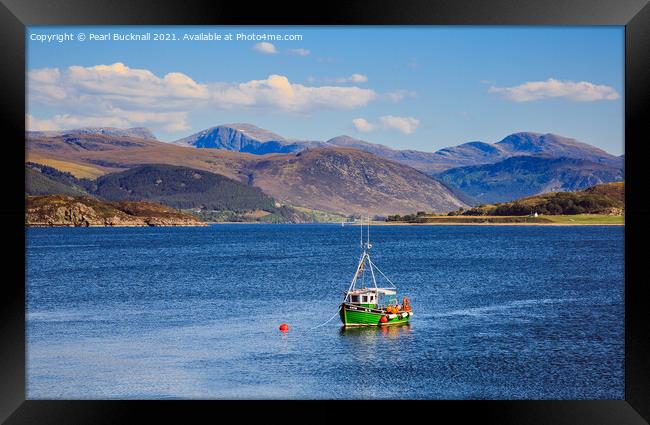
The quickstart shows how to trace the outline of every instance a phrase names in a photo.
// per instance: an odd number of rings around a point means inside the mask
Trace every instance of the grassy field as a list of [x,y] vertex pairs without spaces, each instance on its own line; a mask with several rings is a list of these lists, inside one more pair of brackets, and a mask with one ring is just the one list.
[[589,214],[579,214],[577,215],[568,215],[546,216],[544,217],[555,223],[566,224],[624,224],[625,221],[624,216],[607,215]]
[[313,218],[314,222],[335,222],[335,223],[348,221],[348,217],[344,215],[325,211],[311,209],[303,207],[295,206],[291,208],[293,208],[300,212],[301,212],[310,216]]
[[511,224],[516,225],[624,225],[624,217],[620,216],[593,214],[579,214],[577,215],[547,215],[535,217],[525,216],[422,216],[415,220],[408,222],[401,221],[395,222],[385,222],[385,224],[407,225],[412,224],[457,224],[480,225],[507,225]]
[[73,162],[59,160],[47,158],[42,158],[28,154],[28,160],[40,164],[52,167],[63,172],[68,172],[78,178],[96,179],[106,172],[98,168]]

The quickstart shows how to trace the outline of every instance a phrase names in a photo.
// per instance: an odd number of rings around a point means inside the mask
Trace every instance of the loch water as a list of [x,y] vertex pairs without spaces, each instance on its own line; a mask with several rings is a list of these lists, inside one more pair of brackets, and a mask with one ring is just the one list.
[[[27,398],[31,399],[292,398],[547,399],[622,399],[624,395],[624,227],[613,226],[371,226],[373,261],[396,283],[400,296],[408,295],[415,313],[409,326],[342,330],[339,318],[312,330],[335,314],[359,258],[359,227],[328,224],[302,225],[233,224],[191,228],[31,228],[26,231]],[[286,334],[277,330],[281,322],[290,325]]]

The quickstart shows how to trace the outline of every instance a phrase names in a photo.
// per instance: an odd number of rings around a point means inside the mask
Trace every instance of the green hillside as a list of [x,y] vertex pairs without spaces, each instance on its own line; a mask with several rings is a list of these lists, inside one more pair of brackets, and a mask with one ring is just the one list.
[[95,180],[79,179],[70,174],[45,165],[33,163],[26,163],[26,196],[45,195],[92,196],[100,200],[113,201],[145,201],[158,203],[189,212],[205,221],[216,222],[262,222],[273,223],[339,221],[345,220],[344,216],[313,210],[300,209],[278,203],[260,189],[208,171],[173,165],[143,165],[122,172],[107,174]]
[[97,179],[94,194],[104,199],[111,200],[148,200],[161,203],[180,209],[191,209],[240,211],[261,210],[270,211],[276,209],[274,199],[266,195],[259,189],[217,174],[185,167],[158,164],[139,166],[123,172],[108,174]]
[[85,187],[90,181],[75,178],[72,174],[60,171],[48,166],[32,163],[26,163],[25,180],[25,187],[26,195],[32,196],[41,195],[50,195],[57,194],[74,196],[87,195],[88,193]]
[[517,216],[528,215],[536,213],[542,215],[604,214],[621,215],[625,207],[624,182],[618,182],[597,185],[578,192],[565,192],[547,193],[535,196],[524,198],[511,202],[495,204],[481,205],[462,212],[461,215],[478,216]]
[[402,216],[398,215],[387,216],[386,222],[411,223],[495,223],[499,224],[518,223],[596,224],[624,224],[625,196],[624,182],[616,182],[597,185],[578,192],[561,192],[549,193],[523,198],[512,202],[480,205],[468,210],[461,209],[444,214],[429,213],[424,211]]

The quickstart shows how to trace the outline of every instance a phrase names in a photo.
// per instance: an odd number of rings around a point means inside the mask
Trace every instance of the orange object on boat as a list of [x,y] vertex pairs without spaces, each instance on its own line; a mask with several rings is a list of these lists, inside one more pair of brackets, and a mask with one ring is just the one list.
[[403,300],[403,310],[407,312],[409,312],[411,311],[410,302],[408,298],[406,297],[404,297]]
[[386,307],[386,312],[393,314],[396,314],[400,312],[400,308],[399,304],[395,305],[390,305]]

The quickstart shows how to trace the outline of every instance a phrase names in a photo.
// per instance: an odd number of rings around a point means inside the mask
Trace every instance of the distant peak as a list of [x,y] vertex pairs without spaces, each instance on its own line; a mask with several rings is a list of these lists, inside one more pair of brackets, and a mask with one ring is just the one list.
[[[544,135],[544,133],[528,131],[520,131],[522,132],[517,132],[513,133],[505,137],[514,136],[536,136],[536,137]],[[550,133],[545,133],[548,134],[552,134]]]
[[219,126],[222,127],[227,127],[246,130],[247,129],[258,130],[262,130],[266,131],[266,130],[260,127],[250,123],[226,123]]
[[616,158],[601,149],[584,142],[571,138],[551,133],[520,132],[511,134],[496,144],[496,145],[512,154],[531,154],[544,153],[559,157],[561,156],[586,159],[598,162],[609,161]]
[[226,123],[199,131],[194,135],[203,135],[222,130],[230,130],[242,133],[249,137],[263,142],[266,141],[278,141],[282,142],[287,140],[286,138],[270,131],[249,123]]
[[350,141],[359,142],[365,142],[361,140],[348,135],[340,135],[335,137],[334,137],[326,141],[326,143],[346,142]]
[[51,131],[31,131],[28,133],[37,134],[41,134],[49,136],[74,135],[82,134],[89,135],[93,134],[124,137],[134,137],[154,140],[158,140],[150,129],[143,127],[124,128],[108,127],[81,127],[81,128],[61,130]]
[[533,143],[538,143],[544,136],[544,134],[535,132],[517,132],[508,135],[500,141],[495,144],[500,145],[511,145],[515,146]]
[[507,136],[496,144],[512,144],[535,143],[542,144],[550,142],[578,142],[577,140],[553,133],[525,132],[517,132]]

